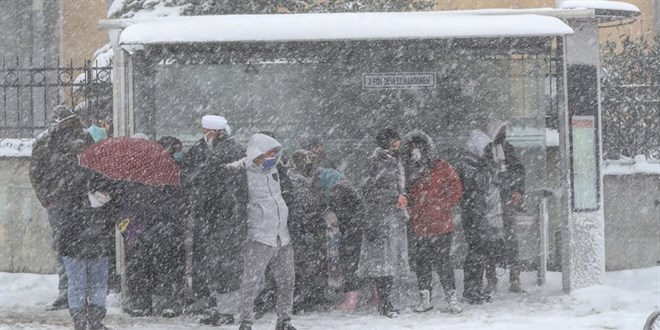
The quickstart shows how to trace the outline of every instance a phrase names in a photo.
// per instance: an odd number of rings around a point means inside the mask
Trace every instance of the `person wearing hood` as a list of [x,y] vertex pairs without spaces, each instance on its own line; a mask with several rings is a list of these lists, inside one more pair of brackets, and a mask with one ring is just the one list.
[[372,280],[376,285],[378,297],[378,309],[380,314],[392,318],[398,317],[399,312],[392,304],[390,298],[394,277],[409,275],[408,245],[407,238],[408,215],[406,208],[408,199],[405,193],[405,172],[399,157],[402,140],[394,130],[387,128],[378,133],[376,137],[378,147],[368,161],[361,187],[366,210],[358,273],[360,277]]
[[[243,247],[243,273],[241,277],[239,310],[240,330],[250,330],[254,319],[254,302],[259,292],[260,285],[264,282],[266,267],[270,268],[276,284],[276,305],[277,319],[276,330],[295,330],[291,323],[295,277],[294,268],[294,252],[288,227],[289,209],[282,195],[281,179],[276,168],[281,156],[282,146],[278,141],[267,135],[258,133],[250,137],[247,148],[247,156],[240,160],[224,166],[229,170],[244,174],[243,186],[247,188],[242,196],[238,196],[239,202],[245,206],[247,225],[247,239]],[[239,201],[243,197],[244,203]]]
[[483,291],[483,279],[485,267],[487,263],[497,262],[503,248],[503,228],[499,190],[497,186],[497,174],[494,163],[483,154],[492,141],[488,136],[479,130],[471,131],[468,141],[466,151],[462,156],[457,167],[464,191],[463,198],[460,203],[462,224],[468,248],[464,263],[464,286],[463,297],[468,304],[482,304],[491,298]]
[[[194,301],[190,309],[193,313],[206,311],[210,308],[214,308],[217,304],[211,292],[216,289],[221,292],[236,291],[239,285],[238,279],[242,267],[240,258],[233,257],[239,253],[242,240],[241,233],[237,231],[239,219],[233,212],[234,185],[229,182],[231,178],[222,165],[241,159],[245,154],[245,149],[229,135],[227,120],[223,116],[213,115],[205,115],[202,119],[202,128],[204,136],[194,144],[180,161],[182,184],[189,198],[189,207],[193,218],[192,233],[192,288]],[[220,240],[225,244],[215,244]]]
[[462,309],[458,301],[453,266],[450,253],[453,239],[454,226],[453,209],[461,200],[463,193],[463,188],[459,175],[451,165],[436,156],[434,143],[430,136],[421,131],[415,130],[405,136],[402,151],[402,156],[406,172],[406,186],[410,201],[409,208],[414,239],[416,269],[419,291],[420,303],[414,310],[418,312],[425,312],[432,309],[432,270],[436,270],[452,313],[461,313]]
[[[525,188],[525,168],[518,158],[514,148],[506,139],[506,127],[508,123],[495,118],[490,118],[486,124],[484,132],[494,141],[487,149],[485,154],[487,158],[491,159],[496,163],[502,208],[502,214],[504,225],[505,257],[509,268],[509,292],[524,293],[520,281],[521,268],[519,259],[518,244],[516,229],[516,214],[521,205]],[[492,294],[496,289],[498,281],[495,264],[488,264],[486,270],[486,277],[488,281],[486,291]]]
[[[47,130],[39,135],[34,144],[29,170],[29,178],[38,199],[42,205],[47,210],[49,223],[53,234],[53,249],[57,253],[58,249],[57,245],[60,233],[59,225],[64,211],[71,208],[71,202],[67,193],[67,187],[70,183],[64,180],[64,174],[74,170],[78,165],[77,155],[92,143],[91,138],[84,130],[80,117],[64,106],[59,105],[53,109],[52,122]],[[59,294],[55,301],[47,307],[48,311],[68,308],[67,293],[67,285],[68,281],[64,265],[61,256],[57,255],[58,274],[59,278],[58,284]]]

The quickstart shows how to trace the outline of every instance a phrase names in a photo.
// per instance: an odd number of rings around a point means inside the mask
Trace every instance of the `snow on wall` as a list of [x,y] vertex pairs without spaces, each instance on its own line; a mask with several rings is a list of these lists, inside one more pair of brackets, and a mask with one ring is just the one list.
[[35,139],[2,139],[0,142],[0,157],[30,157],[32,153],[32,149]]
[[596,285],[603,284],[605,273],[605,259],[604,214],[602,210],[595,212],[571,213],[571,230],[570,239],[571,257],[570,290],[574,290]]
[[638,155],[633,158],[623,158],[619,160],[607,160],[604,162],[603,175],[623,175],[646,174],[660,175],[660,160],[652,159],[648,159],[643,155]]

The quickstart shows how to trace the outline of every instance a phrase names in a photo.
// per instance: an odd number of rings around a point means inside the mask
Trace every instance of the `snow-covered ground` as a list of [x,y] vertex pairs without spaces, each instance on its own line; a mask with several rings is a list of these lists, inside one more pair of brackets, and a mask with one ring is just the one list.
[[[445,312],[446,304],[439,296],[435,301],[436,309],[424,314],[416,314],[410,310],[415,294],[410,283],[403,285],[396,299],[403,312],[398,319],[389,319],[379,316],[366,305],[356,313],[347,315],[335,311],[319,312],[294,317],[293,322],[299,329],[417,329],[421,330],[440,329],[533,329],[537,330],[600,329],[642,329],[645,320],[652,311],[660,309],[660,267],[642,269],[608,272],[605,284],[575,291],[570,294],[564,294],[561,289],[561,275],[557,273],[548,273],[548,283],[542,287],[534,286],[535,273],[523,273],[523,281],[529,293],[519,295],[506,292],[508,276],[501,276],[500,289],[492,303],[479,306],[465,305],[464,314],[452,315]],[[55,275],[17,274],[0,273],[0,329],[65,329],[71,326],[67,311],[46,312],[45,305],[53,300],[57,293],[57,279]],[[109,295],[110,310],[105,324],[114,329],[211,329],[212,327],[198,325],[196,317],[181,317],[173,319],[153,318],[132,318],[120,313],[118,295]],[[275,316],[270,313],[254,324],[254,329],[273,329]],[[220,298],[229,310],[236,300],[235,295],[228,295]],[[235,325],[214,328],[217,329],[237,329]],[[461,272],[457,271],[457,281],[461,283]]]

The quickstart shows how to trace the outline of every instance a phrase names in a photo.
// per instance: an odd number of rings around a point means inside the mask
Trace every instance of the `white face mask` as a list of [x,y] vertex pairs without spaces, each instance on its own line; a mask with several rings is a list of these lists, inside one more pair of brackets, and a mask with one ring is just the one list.
[[415,162],[419,162],[422,158],[421,150],[418,148],[413,148],[411,152],[411,159]]

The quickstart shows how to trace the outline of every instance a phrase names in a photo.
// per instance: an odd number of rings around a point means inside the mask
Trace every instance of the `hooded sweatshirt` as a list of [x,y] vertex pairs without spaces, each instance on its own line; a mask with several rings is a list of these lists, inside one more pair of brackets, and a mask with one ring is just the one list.
[[265,153],[273,149],[277,149],[278,163],[281,156],[282,145],[274,139],[264,134],[255,134],[249,140],[247,147],[247,156],[241,160],[228,166],[233,167],[241,167],[246,170],[248,191],[247,217],[248,233],[248,239],[253,240],[271,246],[282,246],[290,244],[290,237],[288,227],[288,208],[283,198],[278,171],[275,166],[267,170],[256,164],[254,160]]
[[461,164],[460,176],[464,186],[464,197],[461,203],[464,218],[464,228],[467,224],[466,230],[477,230],[479,235],[488,239],[494,239],[501,238],[503,225],[501,214],[502,214],[499,191],[496,185],[496,174],[493,166],[493,162],[484,158],[484,148],[493,141],[483,132],[476,130],[471,132],[466,148],[468,152],[464,157],[463,164]]
[[[497,165],[499,181],[499,185],[503,199],[508,200],[513,192],[518,192],[524,195],[525,187],[525,169],[522,163],[517,156],[514,147],[506,140],[499,144],[492,144],[492,150],[493,160]],[[489,136],[491,140],[494,140],[504,127],[508,125],[508,122],[502,121],[496,118],[489,119],[484,128],[484,132]]]

